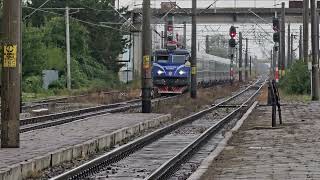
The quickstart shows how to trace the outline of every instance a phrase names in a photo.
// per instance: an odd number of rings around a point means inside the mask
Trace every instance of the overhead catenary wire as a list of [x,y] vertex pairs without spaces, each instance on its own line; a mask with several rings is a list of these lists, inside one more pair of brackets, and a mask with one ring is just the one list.
[[37,8],[34,9],[31,13],[27,15],[24,19],[25,20],[30,17],[37,11],[48,3],[50,0],[47,0]]
[[[83,20],[70,16],[70,19],[72,19],[79,22],[89,25],[97,27],[107,28],[110,29],[122,32],[131,33],[128,31],[124,30],[115,28],[111,26],[100,24],[98,24],[96,23]],[[45,12],[46,13],[53,14],[59,16],[64,16],[64,14],[62,14],[54,12],[41,9],[39,9],[27,6],[22,6],[23,8],[36,9],[37,9],[37,11]]]

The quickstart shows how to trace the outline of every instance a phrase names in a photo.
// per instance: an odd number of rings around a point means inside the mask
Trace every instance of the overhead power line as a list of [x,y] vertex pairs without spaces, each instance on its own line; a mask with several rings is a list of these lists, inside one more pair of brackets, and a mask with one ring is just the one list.
[[[70,18],[76,21],[87,24],[87,25],[91,25],[92,26],[106,28],[118,31],[129,33],[129,31],[127,31],[115,28],[111,26],[100,24],[99,24],[92,22],[87,21],[76,18],[75,18],[71,16]],[[62,14],[54,12],[41,9],[25,6],[21,6],[24,8],[35,9],[33,10],[37,9],[37,11],[45,12],[46,13],[53,14],[59,16],[64,16],[64,14]]]
[[47,0],[37,8],[34,9],[31,13],[27,15],[24,19],[25,20],[30,17],[37,11],[49,2],[51,0]]

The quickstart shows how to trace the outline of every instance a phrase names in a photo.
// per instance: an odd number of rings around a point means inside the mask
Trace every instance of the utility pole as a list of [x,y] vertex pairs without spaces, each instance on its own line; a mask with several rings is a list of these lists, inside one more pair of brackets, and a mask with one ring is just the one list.
[[143,0],[143,17],[142,38],[142,53],[143,57],[142,68],[142,113],[150,113],[151,111],[151,91],[152,87],[151,70],[151,64],[152,44],[152,37],[150,23],[151,12],[150,7],[150,0]]
[[186,23],[187,22],[183,22],[183,39],[184,37],[183,41],[183,45],[186,50],[187,48],[187,35],[186,30],[187,32],[186,28],[187,30]]
[[305,63],[308,63],[308,59],[309,41],[309,0],[304,0],[303,23],[303,59]]
[[21,0],[3,0],[3,29],[5,41],[5,44],[3,48],[2,73],[1,100],[1,148],[19,148],[20,144],[20,138],[19,134],[20,128],[20,90],[20,74],[19,74],[21,66]]
[[246,38],[246,43],[245,58],[245,81],[248,81],[249,80],[248,73],[248,38]]
[[291,60],[292,62],[291,57],[291,46],[290,48],[291,44],[291,36],[290,29],[291,31],[290,27],[290,23],[288,23],[288,41],[287,41],[288,43],[287,48],[288,46],[287,51],[287,60],[286,67],[287,67],[289,68],[291,64]]
[[242,57],[243,59],[242,50],[242,32],[239,32],[239,82],[243,82],[242,73],[242,65],[243,63],[242,60],[243,62]]
[[67,58],[67,86],[68,90],[71,90],[71,74],[70,63],[71,59],[70,50],[70,35],[69,24],[70,26],[69,19],[69,10],[70,10],[68,6],[67,6],[65,10],[65,15],[66,31],[66,42]]
[[302,58],[303,51],[302,42],[302,26],[300,26],[299,39],[299,60],[302,60],[303,56]]
[[197,50],[196,29],[197,31],[196,22],[196,14],[197,2],[196,0],[192,0],[192,36],[191,53],[191,98],[196,98],[197,96],[197,65],[196,67],[197,63],[196,59],[197,57]]
[[319,77],[318,60],[318,56],[319,52],[318,45],[317,45],[319,42],[317,38],[318,37],[317,33],[317,29],[319,29],[315,26],[319,26],[318,22],[317,21],[316,3],[315,0],[310,0],[311,10],[311,31],[312,39],[311,37],[312,43],[312,96],[311,94],[313,102],[314,101],[318,101],[319,99]]
[[281,12],[280,35],[280,62],[279,64],[281,72],[281,77],[284,73],[285,67],[286,62],[285,64],[285,3],[283,2],[280,4],[282,5]]

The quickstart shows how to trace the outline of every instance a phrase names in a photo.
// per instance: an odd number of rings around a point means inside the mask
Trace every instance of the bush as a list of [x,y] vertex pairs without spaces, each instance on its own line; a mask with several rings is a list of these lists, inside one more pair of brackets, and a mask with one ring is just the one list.
[[285,76],[280,80],[280,86],[286,93],[291,94],[307,94],[311,92],[310,72],[308,70],[307,64],[300,60],[295,62],[287,72]]
[[33,93],[38,93],[42,91],[43,91],[42,84],[42,77],[40,76],[30,76],[26,78],[25,78],[22,83],[23,90],[24,92]]

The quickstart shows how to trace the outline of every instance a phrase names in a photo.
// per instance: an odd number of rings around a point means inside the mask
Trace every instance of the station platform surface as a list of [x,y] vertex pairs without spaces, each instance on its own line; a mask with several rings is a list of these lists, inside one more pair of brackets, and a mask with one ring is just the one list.
[[316,102],[311,103],[287,104],[282,107],[283,125],[279,125],[275,128],[271,128],[271,107],[265,106],[258,106],[248,118],[244,122],[239,130],[233,134],[232,138],[228,141],[227,145],[221,153],[213,160],[205,173],[201,177],[201,179],[208,180],[255,179],[263,180],[268,179],[282,180],[285,179],[320,179],[320,103]]
[[[14,149],[0,149],[0,174],[11,169],[13,165],[18,165],[17,167],[22,169],[15,170],[16,177],[22,177],[19,171],[29,173],[30,173],[36,169],[40,170],[55,163],[59,163],[69,159],[76,154],[77,157],[84,153],[88,154],[88,149],[92,146],[95,151],[98,147],[104,148],[109,145],[110,146],[115,145],[116,141],[120,141],[127,137],[140,133],[144,129],[154,126],[171,119],[171,115],[155,114],[148,114],[136,113],[124,114],[107,114],[93,117],[43,129],[22,133],[20,137],[20,148]],[[24,171],[24,164],[19,165],[19,164],[27,161],[31,162]],[[66,154],[71,157],[65,157],[64,154]],[[37,160],[38,157],[42,157],[42,159]],[[30,161],[31,159],[35,159],[35,161]],[[15,179],[15,177],[11,177],[11,179]],[[2,178],[6,180],[10,178]],[[86,141],[89,141],[86,146]],[[78,146],[82,144],[84,146]],[[26,173],[24,176],[28,176]],[[109,136],[105,135],[112,134]]]

